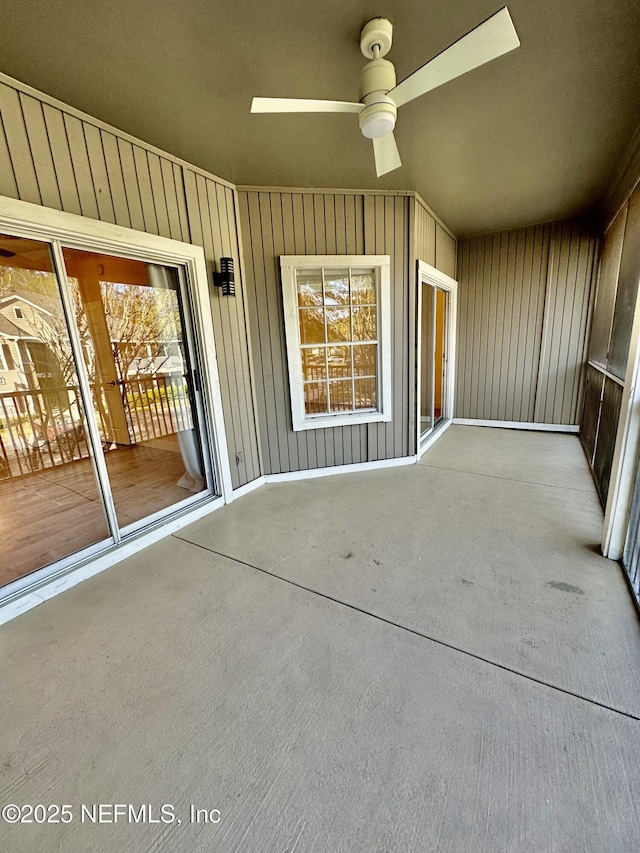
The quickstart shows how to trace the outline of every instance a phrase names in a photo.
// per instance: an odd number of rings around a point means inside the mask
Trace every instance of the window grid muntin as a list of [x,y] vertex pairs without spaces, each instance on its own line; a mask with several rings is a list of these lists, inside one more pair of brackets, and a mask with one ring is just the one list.
[[[322,304],[324,339],[323,343],[299,343],[300,350],[324,347],[325,356],[325,380],[312,379],[308,380],[304,378],[304,367],[302,378],[303,402],[306,419],[326,418],[327,416],[339,414],[364,414],[378,411],[380,398],[380,359],[381,355],[380,338],[380,282],[379,267],[356,267],[348,266],[349,292],[348,302],[329,307],[349,309],[349,322],[350,340],[328,341],[328,334],[325,272],[333,268],[321,267],[306,267],[303,273],[308,274],[319,269],[321,281]],[[329,374],[328,352],[329,347],[346,346],[350,347],[351,389],[351,398],[352,408],[331,410],[331,378]],[[371,308],[375,309],[376,335],[374,339],[367,338],[354,341],[354,308],[364,309]],[[353,346],[376,345],[376,373],[355,376]],[[373,288],[376,302],[353,302],[352,276],[354,268],[357,275],[373,274]],[[326,389],[327,412],[308,412],[305,388],[312,384],[319,385],[323,383]],[[375,379],[376,406],[355,408],[356,399],[355,388],[356,377],[360,382]],[[296,270],[295,281],[298,331],[301,332],[301,312],[314,310],[307,305],[300,305],[298,294],[298,271]],[[333,381],[341,381],[334,376]]]

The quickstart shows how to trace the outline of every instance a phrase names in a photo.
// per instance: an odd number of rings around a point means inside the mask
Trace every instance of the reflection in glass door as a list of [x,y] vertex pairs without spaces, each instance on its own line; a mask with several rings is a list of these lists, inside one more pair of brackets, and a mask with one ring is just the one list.
[[430,445],[432,434],[446,427],[453,420],[453,392],[455,356],[455,329],[457,282],[430,265],[419,260],[418,265],[417,303],[417,375],[418,455]]
[[[184,292],[185,285],[180,269],[101,253],[56,246],[26,238],[0,235],[0,523],[2,528],[0,586],[53,563],[69,562],[77,552],[115,542],[153,521],[213,494],[216,488],[196,362],[193,326]],[[55,275],[52,257],[63,258],[65,268],[62,280]]]
[[433,421],[436,426],[444,417],[444,402],[446,394],[446,346],[445,342],[446,334],[446,313],[448,296],[446,292],[437,287],[432,288],[435,292],[435,320],[433,361],[434,383],[433,406]]
[[187,497],[208,492],[201,435],[194,397],[195,390],[178,277],[175,269],[110,255],[65,248],[63,253],[69,284],[76,307],[83,358],[91,387],[94,415],[97,422],[118,526],[122,529],[183,502]]
[[59,283],[53,271],[48,243],[4,234],[0,236],[0,478],[0,586],[90,546],[110,539],[92,452],[87,421]]
[[447,331],[449,296],[447,292],[435,286],[421,281],[420,349],[420,437],[426,437],[446,416],[447,382],[446,372],[447,358]]

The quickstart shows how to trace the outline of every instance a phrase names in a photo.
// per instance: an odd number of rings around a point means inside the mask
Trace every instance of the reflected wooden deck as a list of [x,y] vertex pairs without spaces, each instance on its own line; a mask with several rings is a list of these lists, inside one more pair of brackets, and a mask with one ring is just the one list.
[[[91,460],[78,460],[64,465],[31,473],[23,477],[0,481],[0,586],[108,537],[107,527],[92,466]],[[120,525],[124,526],[185,499],[192,493],[176,485],[185,470],[177,445],[165,440],[161,446],[136,445],[111,451],[107,455],[110,479]]]

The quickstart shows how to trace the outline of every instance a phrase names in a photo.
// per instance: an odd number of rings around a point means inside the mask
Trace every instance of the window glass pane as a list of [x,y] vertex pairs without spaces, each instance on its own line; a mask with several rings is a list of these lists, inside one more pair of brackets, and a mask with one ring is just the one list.
[[0,586],[109,537],[99,488],[88,441],[88,427],[79,391],[76,367],[58,283],[53,272],[47,243],[0,234],[0,341],[7,362],[0,393]]
[[326,364],[325,355],[326,351],[324,347],[322,348],[305,348],[301,350],[302,355],[303,377],[303,381],[321,380],[326,378]]
[[375,378],[368,378],[366,379],[355,379],[354,383],[355,387],[355,409],[377,408],[377,383]]
[[325,270],[325,305],[349,304],[349,273],[348,269],[340,270],[335,270]]
[[327,334],[329,342],[340,341],[351,341],[351,333],[350,312],[349,308],[326,308],[327,330]]
[[376,305],[375,274],[373,270],[355,269],[351,269],[351,300],[353,304],[367,304]]
[[64,256],[71,287],[78,307],[78,323],[93,396],[94,412],[102,438],[104,455],[119,526],[125,527],[155,513],[172,507],[195,494],[208,491],[203,460],[202,442],[195,408],[193,380],[177,273],[174,269],[141,261],[73,249],[63,249]]
[[353,404],[353,389],[351,379],[347,380],[329,381],[330,406],[332,412],[343,411],[352,411],[354,407]]
[[630,197],[621,257],[607,365],[608,370],[621,379],[625,378],[638,285],[640,278],[640,187],[637,187]]
[[324,312],[322,308],[303,308],[299,310],[299,318],[301,343],[306,344],[325,343],[324,317]]
[[434,421],[435,425],[444,416],[445,374],[446,370],[445,351],[445,316],[447,296],[441,289],[436,288],[435,320],[434,376],[434,389],[433,393],[434,409]]
[[434,362],[434,323],[435,287],[423,282],[418,285],[422,288],[422,298],[420,324],[421,347],[420,382],[420,435],[426,434],[433,426],[433,384]]
[[322,291],[322,279],[321,270],[301,270],[296,273],[298,300],[298,306],[321,306],[323,302]]
[[348,377],[352,376],[351,357],[351,347],[347,346],[340,347],[328,347],[329,376],[333,378]]
[[376,307],[356,307],[352,309],[353,313],[353,340],[376,340],[377,336],[376,311]]
[[375,376],[377,367],[377,346],[374,344],[358,345],[353,347],[354,375],[359,376]]
[[613,317],[620,260],[625,230],[626,212],[624,207],[618,215],[606,233],[603,242],[599,276],[589,344],[589,359],[601,365],[606,367],[610,336]]
[[305,408],[306,414],[322,414],[328,412],[327,386],[326,382],[315,382],[311,383],[306,383],[304,387],[305,403]]

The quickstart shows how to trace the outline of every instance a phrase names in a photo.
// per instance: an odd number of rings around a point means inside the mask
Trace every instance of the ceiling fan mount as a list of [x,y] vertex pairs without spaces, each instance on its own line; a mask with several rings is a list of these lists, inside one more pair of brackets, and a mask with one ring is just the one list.
[[[362,54],[369,59],[374,59],[380,57],[384,57],[389,51],[392,45],[393,29],[392,23],[383,17],[378,17],[371,20],[362,27],[360,39],[360,46]],[[378,47],[377,57],[374,48],[377,45]]]
[[360,130],[364,136],[373,140],[376,173],[378,177],[402,166],[393,133],[396,124],[398,107],[518,47],[520,43],[507,8],[504,7],[433,58],[397,85],[394,65],[384,58],[391,48],[393,36],[393,25],[385,18],[375,18],[366,23],[361,31],[360,44],[361,52],[369,60],[360,73],[360,102],[278,98],[254,98],[251,109],[253,113],[320,112],[349,113],[358,114]]

